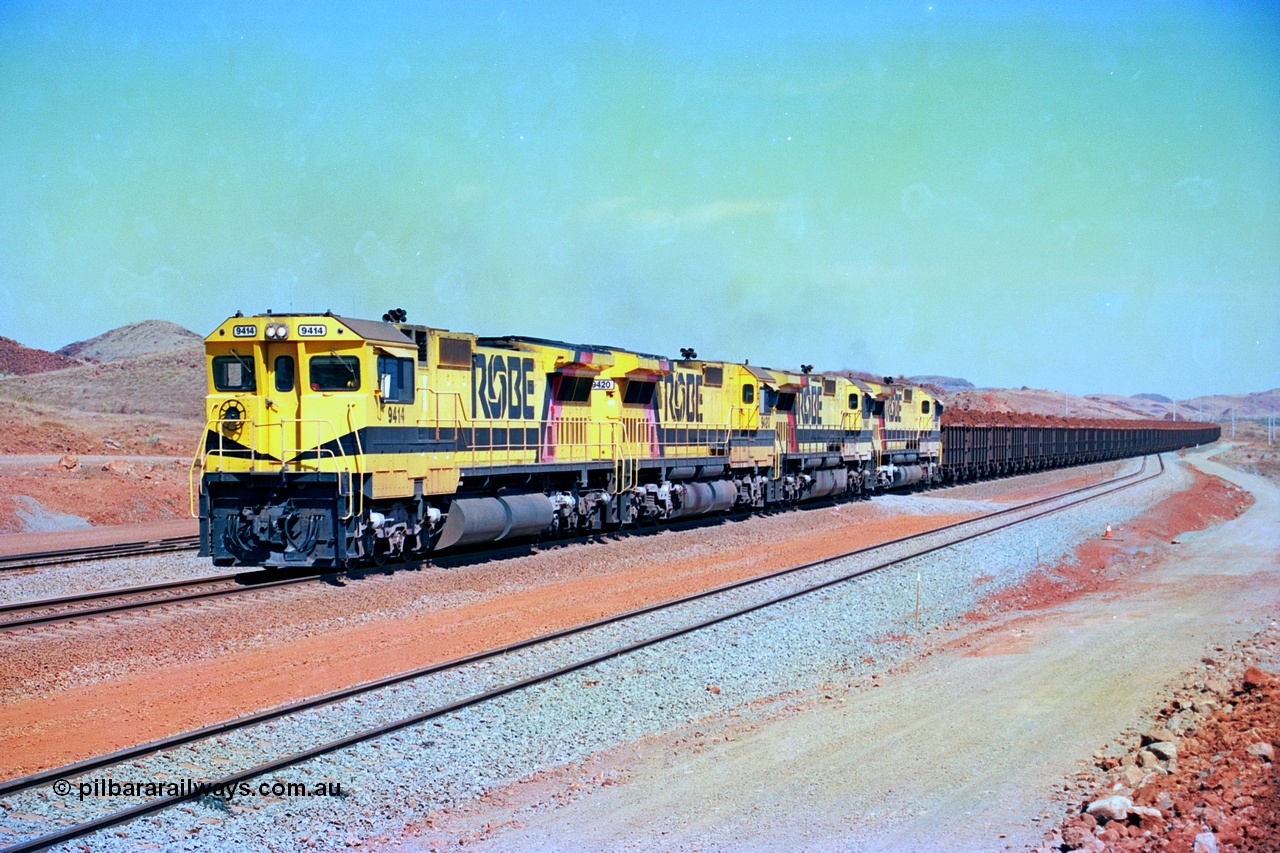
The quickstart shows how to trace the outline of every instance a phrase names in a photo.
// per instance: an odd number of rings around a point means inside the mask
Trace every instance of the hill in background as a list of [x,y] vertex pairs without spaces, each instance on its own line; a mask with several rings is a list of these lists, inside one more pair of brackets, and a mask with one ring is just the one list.
[[69,344],[58,350],[59,354],[84,361],[99,363],[118,361],[155,353],[188,349],[202,346],[203,339],[200,335],[172,322],[161,320],[149,320],[120,327],[90,339]]
[[[206,380],[202,336],[168,321],[152,320],[116,328],[91,339],[70,344],[55,353],[29,348],[6,338],[0,338],[0,399],[51,406],[73,411],[202,420]],[[1229,420],[1234,405],[1237,419],[1265,419],[1272,410],[1280,413],[1280,389],[1246,395],[1213,395],[1175,403],[1163,395],[1148,393],[1130,397],[1101,394],[1080,397],[1043,389],[980,389],[964,378],[935,375],[910,377],[938,394],[945,405],[963,410],[1100,418],[1171,418],[1176,404],[1179,419]],[[826,373],[879,382],[884,378],[861,371],[843,370]]]
[[73,343],[52,354],[15,345],[24,351],[21,363],[31,368],[15,375],[0,378],[0,398],[85,412],[134,415],[139,414],[185,419],[202,419],[206,380],[202,337],[172,322],[152,320],[116,328],[89,340]]
[[1236,419],[1264,419],[1273,413],[1280,415],[1280,388],[1267,391],[1238,395],[1209,395],[1176,402],[1153,394],[1136,395],[1132,397],[1118,397],[1114,395],[1091,395],[1088,399],[1111,403],[1118,403],[1141,411],[1144,417],[1161,418],[1172,416],[1176,408],[1177,417],[1181,420],[1215,420],[1220,422],[1231,418],[1233,407]]
[[953,394],[964,391],[976,389],[974,385],[966,379],[953,377],[935,375],[909,376],[910,381],[933,386],[948,394]]
[[23,376],[77,366],[81,362],[66,355],[28,347],[14,340],[0,336],[0,376]]

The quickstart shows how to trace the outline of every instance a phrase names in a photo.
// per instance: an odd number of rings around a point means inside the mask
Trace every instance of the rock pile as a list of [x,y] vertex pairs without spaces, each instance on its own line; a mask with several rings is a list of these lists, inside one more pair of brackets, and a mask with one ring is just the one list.
[[[1205,658],[1209,674],[1190,687],[1179,690],[1157,716],[1155,726],[1133,738],[1122,755],[1094,754],[1099,785],[1037,852],[1064,851],[1169,851],[1173,853],[1273,853],[1280,848],[1280,792],[1277,788],[1276,748],[1280,745],[1280,679],[1255,665],[1246,666],[1243,675],[1230,684],[1215,659]],[[1273,626],[1260,641],[1269,652],[1280,651],[1280,632]]]

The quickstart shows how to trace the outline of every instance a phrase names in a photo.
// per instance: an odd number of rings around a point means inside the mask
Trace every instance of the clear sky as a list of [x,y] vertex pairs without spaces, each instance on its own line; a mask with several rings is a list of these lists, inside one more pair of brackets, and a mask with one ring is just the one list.
[[168,318],[204,334],[233,311],[329,310],[370,318],[403,306],[411,321],[486,334],[523,333],[667,352],[691,345],[702,355],[777,365],[962,376],[982,385],[1050,387],[1073,392],[1239,393],[1280,386],[1280,6],[1274,3],[580,3],[59,2],[4,0],[0,4],[0,334],[49,349],[140,319]]

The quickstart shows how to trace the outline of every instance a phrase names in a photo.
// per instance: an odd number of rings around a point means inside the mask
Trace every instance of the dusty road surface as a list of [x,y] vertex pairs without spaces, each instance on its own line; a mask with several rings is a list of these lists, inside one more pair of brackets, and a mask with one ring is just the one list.
[[924,639],[931,652],[861,688],[835,688],[780,699],[749,723],[747,713],[727,726],[718,719],[599,754],[588,761],[526,780],[423,822],[432,831],[406,843],[405,850],[431,849],[431,837],[467,838],[480,850],[705,850],[996,851],[1036,847],[1063,813],[1064,779],[1085,767],[1092,752],[1145,725],[1166,687],[1197,666],[1206,653],[1255,633],[1280,615],[1280,487],[1225,467],[1202,453],[1189,456],[1195,467],[1251,491],[1256,502],[1236,519],[1177,537],[1177,545],[1155,540],[1168,529],[1158,518],[1145,526],[1151,541],[1113,550],[1101,572],[1109,579],[1033,610],[1010,611]]

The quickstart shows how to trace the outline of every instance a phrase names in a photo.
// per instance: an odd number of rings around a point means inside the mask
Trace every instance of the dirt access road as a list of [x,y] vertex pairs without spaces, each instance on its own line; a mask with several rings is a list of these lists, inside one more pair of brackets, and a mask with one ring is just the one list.
[[[697,850],[998,851],[1036,847],[1063,813],[1064,778],[1082,769],[1092,752],[1127,730],[1142,727],[1168,685],[1196,667],[1205,652],[1249,636],[1280,614],[1280,487],[1216,463],[1202,453],[1190,457],[1198,468],[1250,490],[1257,502],[1238,518],[1160,546],[1155,563],[1139,553],[1128,572],[1104,588],[1041,610],[1024,611],[933,638],[935,652],[879,679],[876,689],[842,690],[778,702],[777,713],[760,723],[728,729],[704,721],[698,750],[681,744],[685,731],[618,748],[583,764],[505,789],[442,818],[434,828],[476,839],[475,849],[520,850]],[[617,772],[626,782],[602,786],[590,777],[604,768]],[[540,798],[563,803],[552,810],[528,810]]]

